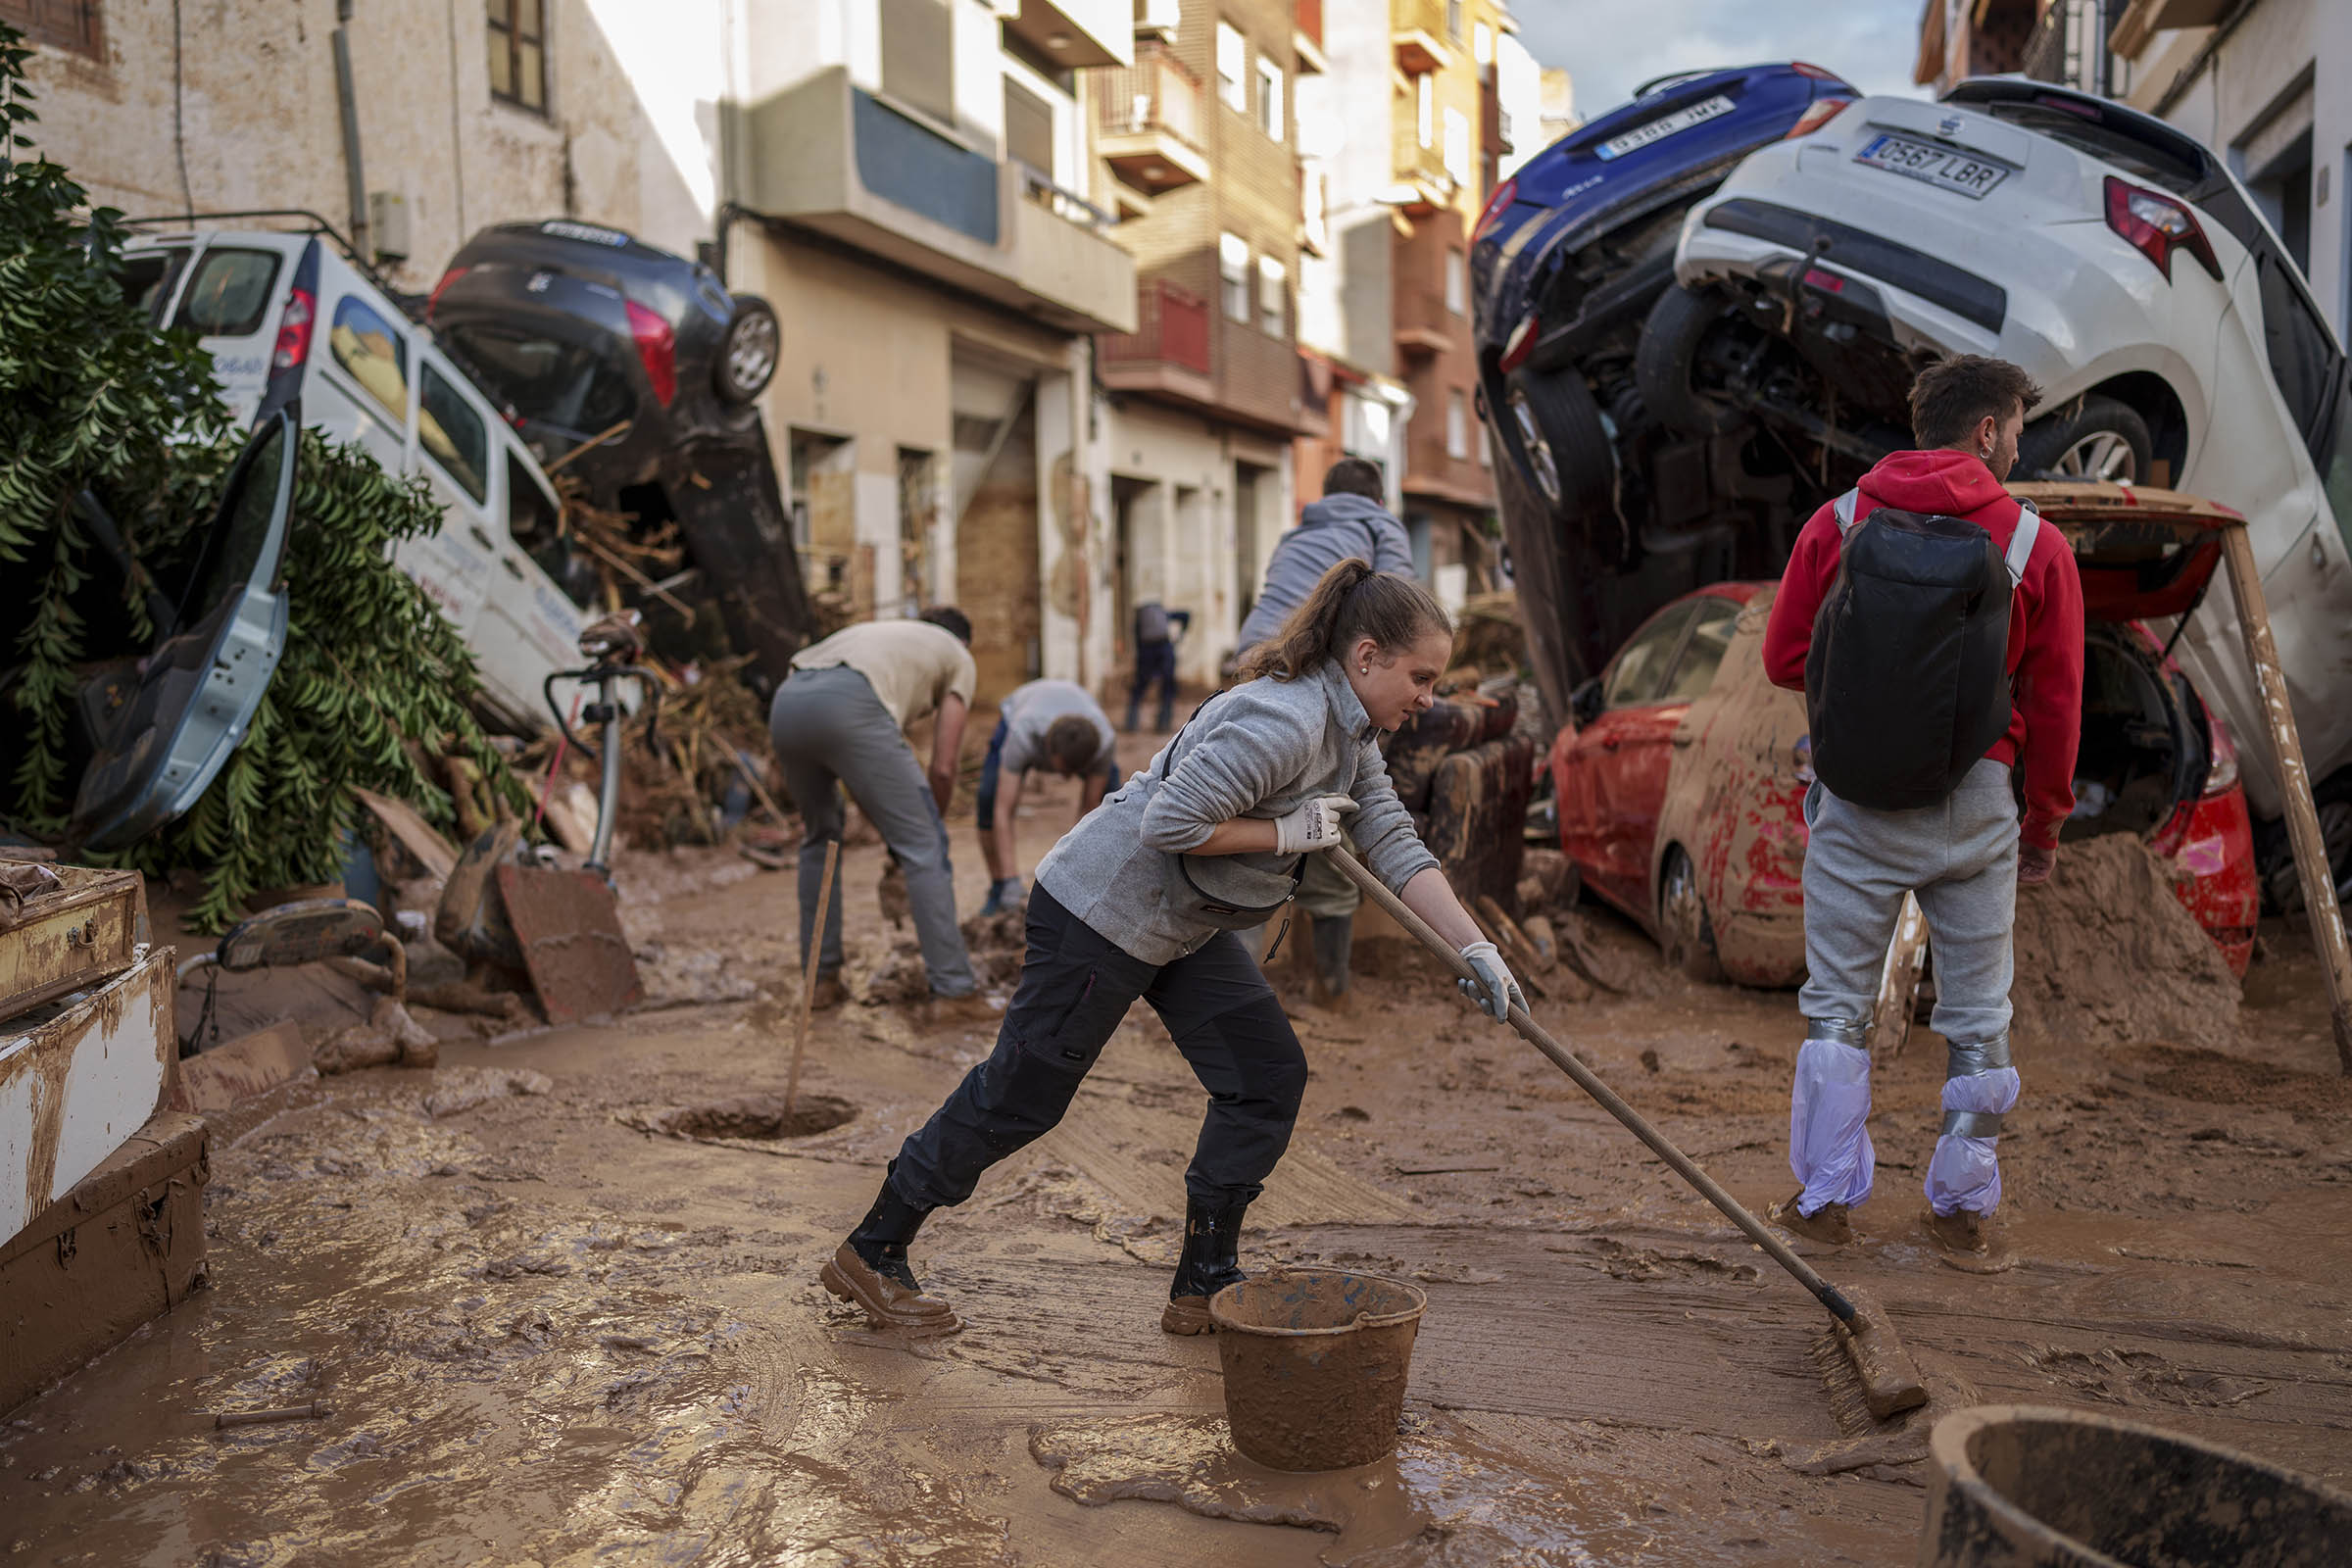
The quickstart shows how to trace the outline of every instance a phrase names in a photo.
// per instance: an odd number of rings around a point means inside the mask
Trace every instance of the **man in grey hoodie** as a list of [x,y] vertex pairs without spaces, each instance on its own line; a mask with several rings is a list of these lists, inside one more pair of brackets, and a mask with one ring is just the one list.
[[[1407,577],[1414,575],[1409,539],[1401,522],[1384,507],[1385,477],[1379,464],[1360,458],[1344,458],[1326,471],[1322,499],[1304,507],[1298,524],[1282,537],[1268,561],[1265,583],[1242,628],[1239,640],[1242,656],[1275,634],[1332,565],[1350,558],[1366,561],[1376,571]],[[1348,989],[1353,915],[1361,900],[1356,886],[1317,858],[1308,858],[1298,893],[1298,908],[1310,919],[1316,1001],[1339,1005]]]

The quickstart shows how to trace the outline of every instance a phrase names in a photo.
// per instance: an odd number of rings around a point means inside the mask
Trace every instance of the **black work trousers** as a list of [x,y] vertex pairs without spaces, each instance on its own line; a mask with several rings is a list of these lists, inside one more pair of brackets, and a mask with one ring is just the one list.
[[1185,1183],[1190,1199],[1212,1205],[1253,1202],[1288,1145],[1307,1075],[1303,1050],[1255,961],[1234,934],[1226,931],[1170,964],[1156,967],[1130,956],[1070,913],[1041,886],[1033,889],[1027,907],[1027,949],[1021,978],[991,1056],[974,1067],[923,1127],[905,1142],[889,1179],[904,1200],[925,1208],[958,1204],[970,1196],[982,1172],[1056,1126],[1103,1046],[1139,997],[1157,1012],[1210,1099]]

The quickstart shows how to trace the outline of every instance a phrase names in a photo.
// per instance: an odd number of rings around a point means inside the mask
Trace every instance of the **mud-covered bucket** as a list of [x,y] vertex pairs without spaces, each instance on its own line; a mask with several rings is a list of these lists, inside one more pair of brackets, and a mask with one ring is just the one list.
[[1222,1364],[1229,1426],[1237,1449],[1251,1459],[1286,1472],[1330,1470],[1372,1462],[1390,1453],[1396,1446],[1415,1336],[1427,1298],[1412,1285],[1373,1275],[1327,1269],[1287,1269],[1266,1273],[1221,1291],[1208,1303]]
[[2160,1430],[2077,1410],[1997,1404],[1959,1411],[1938,1421],[1931,1437],[1931,1494],[1919,1563],[1924,1568],[2314,1568],[2344,1562],[2352,1551],[2352,1496],[2249,1455]]

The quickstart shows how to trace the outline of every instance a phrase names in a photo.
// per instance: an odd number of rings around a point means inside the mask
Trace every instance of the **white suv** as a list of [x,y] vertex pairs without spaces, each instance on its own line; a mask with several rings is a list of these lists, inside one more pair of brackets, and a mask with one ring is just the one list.
[[[1740,413],[1847,465],[1906,441],[1903,395],[1918,366],[1951,354],[1990,354],[2021,365],[2045,390],[2044,412],[2021,444],[2020,477],[2084,477],[2172,486],[2220,500],[2246,514],[2312,776],[2319,781],[2340,877],[2352,849],[2352,414],[2344,356],[2292,262],[2242,187],[2207,149],[2171,126],[2105,100],[2020,78],[1977,78],[1938,103],[1863,97],[1807,134],[1758,150],[1687,218],[1676,259],[1677,285],[1652,315],[1637,376],[1655,414],[1702,429]],[[2263,712],[2225,594],[2197,610],[2180,649],[2198,685],[2243,736],[2260,733]],[[2280,814],[2279,783],[2261,746],[2243,749],[2248,796],[2261,816]]]
[[[555,670],[579,665],[578,634],[594,612],[593,586],[558,530],[558,499],[537,462],[488,399],[368,275],[354,266],[322,223],[303,231],[218,227],[153,228],[127,246],[125,288],[159,325],[191,330],[213,358],[217,379],[239,422],[256,422],[282,408],[299,406],[305,423],[367,448],[391,473],[423,475],[446,516],[438,532],[399,543],[394,559],[447,615],[476,656],[489,716],[515,733],[529,735],[551,724],[543,683]],[[568,701],[569,683],[558,682],[557,701]]]

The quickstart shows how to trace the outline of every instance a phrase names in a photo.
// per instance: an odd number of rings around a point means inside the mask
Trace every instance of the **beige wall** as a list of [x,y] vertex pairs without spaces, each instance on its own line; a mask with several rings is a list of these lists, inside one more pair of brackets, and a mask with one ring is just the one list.
[[[613,225],[685,255],[710,231],[712,158],[704,135],[719,86],[719,0],[549,0],[550,112],[544,116],[491,100],[481,0],[358,0],[349,29],[367,187],[407,197],[412,255],[389,272],[401,287],[428,288],[466,234],[493,222],[565,215]],[[134,215],[307,207],[348,233],[351,219],[333,62],[334,0],[184,0],[178,135],[174,134],[172,8],[156,0],[116,0],[104,9],[103,59],[42,47],[30,67],[40,116],[36,144],[90,189],[93,199]]]

